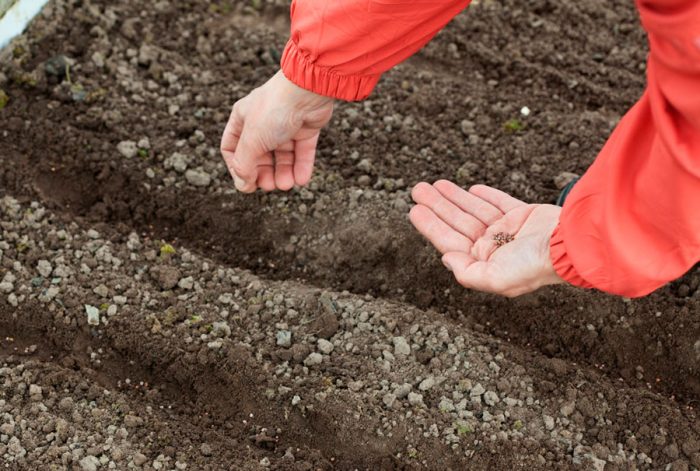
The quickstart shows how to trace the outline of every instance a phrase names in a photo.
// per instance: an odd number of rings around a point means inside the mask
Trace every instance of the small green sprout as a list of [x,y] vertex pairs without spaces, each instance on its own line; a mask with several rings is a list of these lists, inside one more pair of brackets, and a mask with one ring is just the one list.
[[138,151],[138,153],[139,157],[143,158],[147,158],[149,157],[149,153],[148,149],[140,148]]
[[459,436],[463,436],[469,434],[473,432],[472,428],[467,424],[463,422],[461,423],[456,424],[456,429],[457,433]]
[[509,132],[516,132],[521,131],[524,127],[524,125],[517,119],[510,119],[504,123],[504,129]]
[[175,248],[170,244],[164,242],[160,249],[160,256],[163,257],[175,254],[176,252]]
[[1,110],[6,106],[9,101],[9,97],[8,96],[4,90],[0,89],[0,110]]
[[522,429],[524,426],[523,422],[519,419],[515,421],[513,426],[514,430],[518,431]]

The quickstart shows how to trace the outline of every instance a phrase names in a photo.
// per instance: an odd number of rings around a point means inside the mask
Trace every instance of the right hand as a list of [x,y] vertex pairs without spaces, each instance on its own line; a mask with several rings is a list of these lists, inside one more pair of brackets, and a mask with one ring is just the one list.
[[290,190],[294,185],[305,186],[311,178],[319,132],[330,120],[333,110],[333,99],[319,95],[301,88],[289,81],[280,71],[268,81],[235,104],[222,137],[221,152],[237,189],[248,194],[259,188],[265,191]]

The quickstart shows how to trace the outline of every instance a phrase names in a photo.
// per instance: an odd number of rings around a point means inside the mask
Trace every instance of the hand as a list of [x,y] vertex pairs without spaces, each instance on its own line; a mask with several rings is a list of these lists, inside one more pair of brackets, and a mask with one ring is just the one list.
[[280,71],[262,86],[256,89],[235,104],[221,141],[221,152],[238,190],[247,193],[253,192],[258,188],[267,191],[291,189],[295,185],[305,186],[311,179],[317,143],[320,131],[331,119],[333,108],[333,99],[304,90],[286,79]]
[[561,209],[557,206],[540,204],[527,204],[491,187],[478,185],[467,191],[448,181],[442,180],[434,184],[420,183],[413,188],[412,196],[417,205],[410,211],[410,219],[414,226],[443,254],[442,261],[454,274],[458,282],[465,287],[512,297],[527,293],[549,284],[563,283],[552,266],[549,247],[550,237],[558,222]]

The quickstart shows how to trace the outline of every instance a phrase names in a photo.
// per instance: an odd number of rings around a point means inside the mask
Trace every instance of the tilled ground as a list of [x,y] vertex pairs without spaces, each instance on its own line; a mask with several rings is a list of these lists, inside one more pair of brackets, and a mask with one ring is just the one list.
[[616,122],[644,88],[645,46],[632,1],[545,2],[481,1],[462,14],[419,55],[386,76],[373,97],[364,103],[339,105],[331,127],[322,137],[317,173],[310,187],[285,194],[237,195],[218,156],[218,138],[232,103],[273,73],[286,35],[286,5],[198,2],[155,3],[54,0],[23,37],[1,53],[0,86],[9,99],[0,116],[0,342],[0,459],[8,469],[452,469],[654,469],[700,467],[700,425],[693,407],[700,396],[700,270],[642,300],[627,300],[565,288],[549,289],[514,301],[468,292],[458,287],[406,220],[410,187],[419,181],[449,178],[462,184],[489,183],[530,201],[552,201],[563,172],[583,172]]

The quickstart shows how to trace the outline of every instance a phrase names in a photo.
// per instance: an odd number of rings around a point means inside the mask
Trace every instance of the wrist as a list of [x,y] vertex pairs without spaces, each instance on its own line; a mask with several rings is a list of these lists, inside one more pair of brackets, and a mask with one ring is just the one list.
[[287,78],[281,69],[271,79],[279,84],[284,97],[289,100],[296,111],[311,111],[326,107],[335,101],[333,98],[318,94],[309,90],[302,88]]

